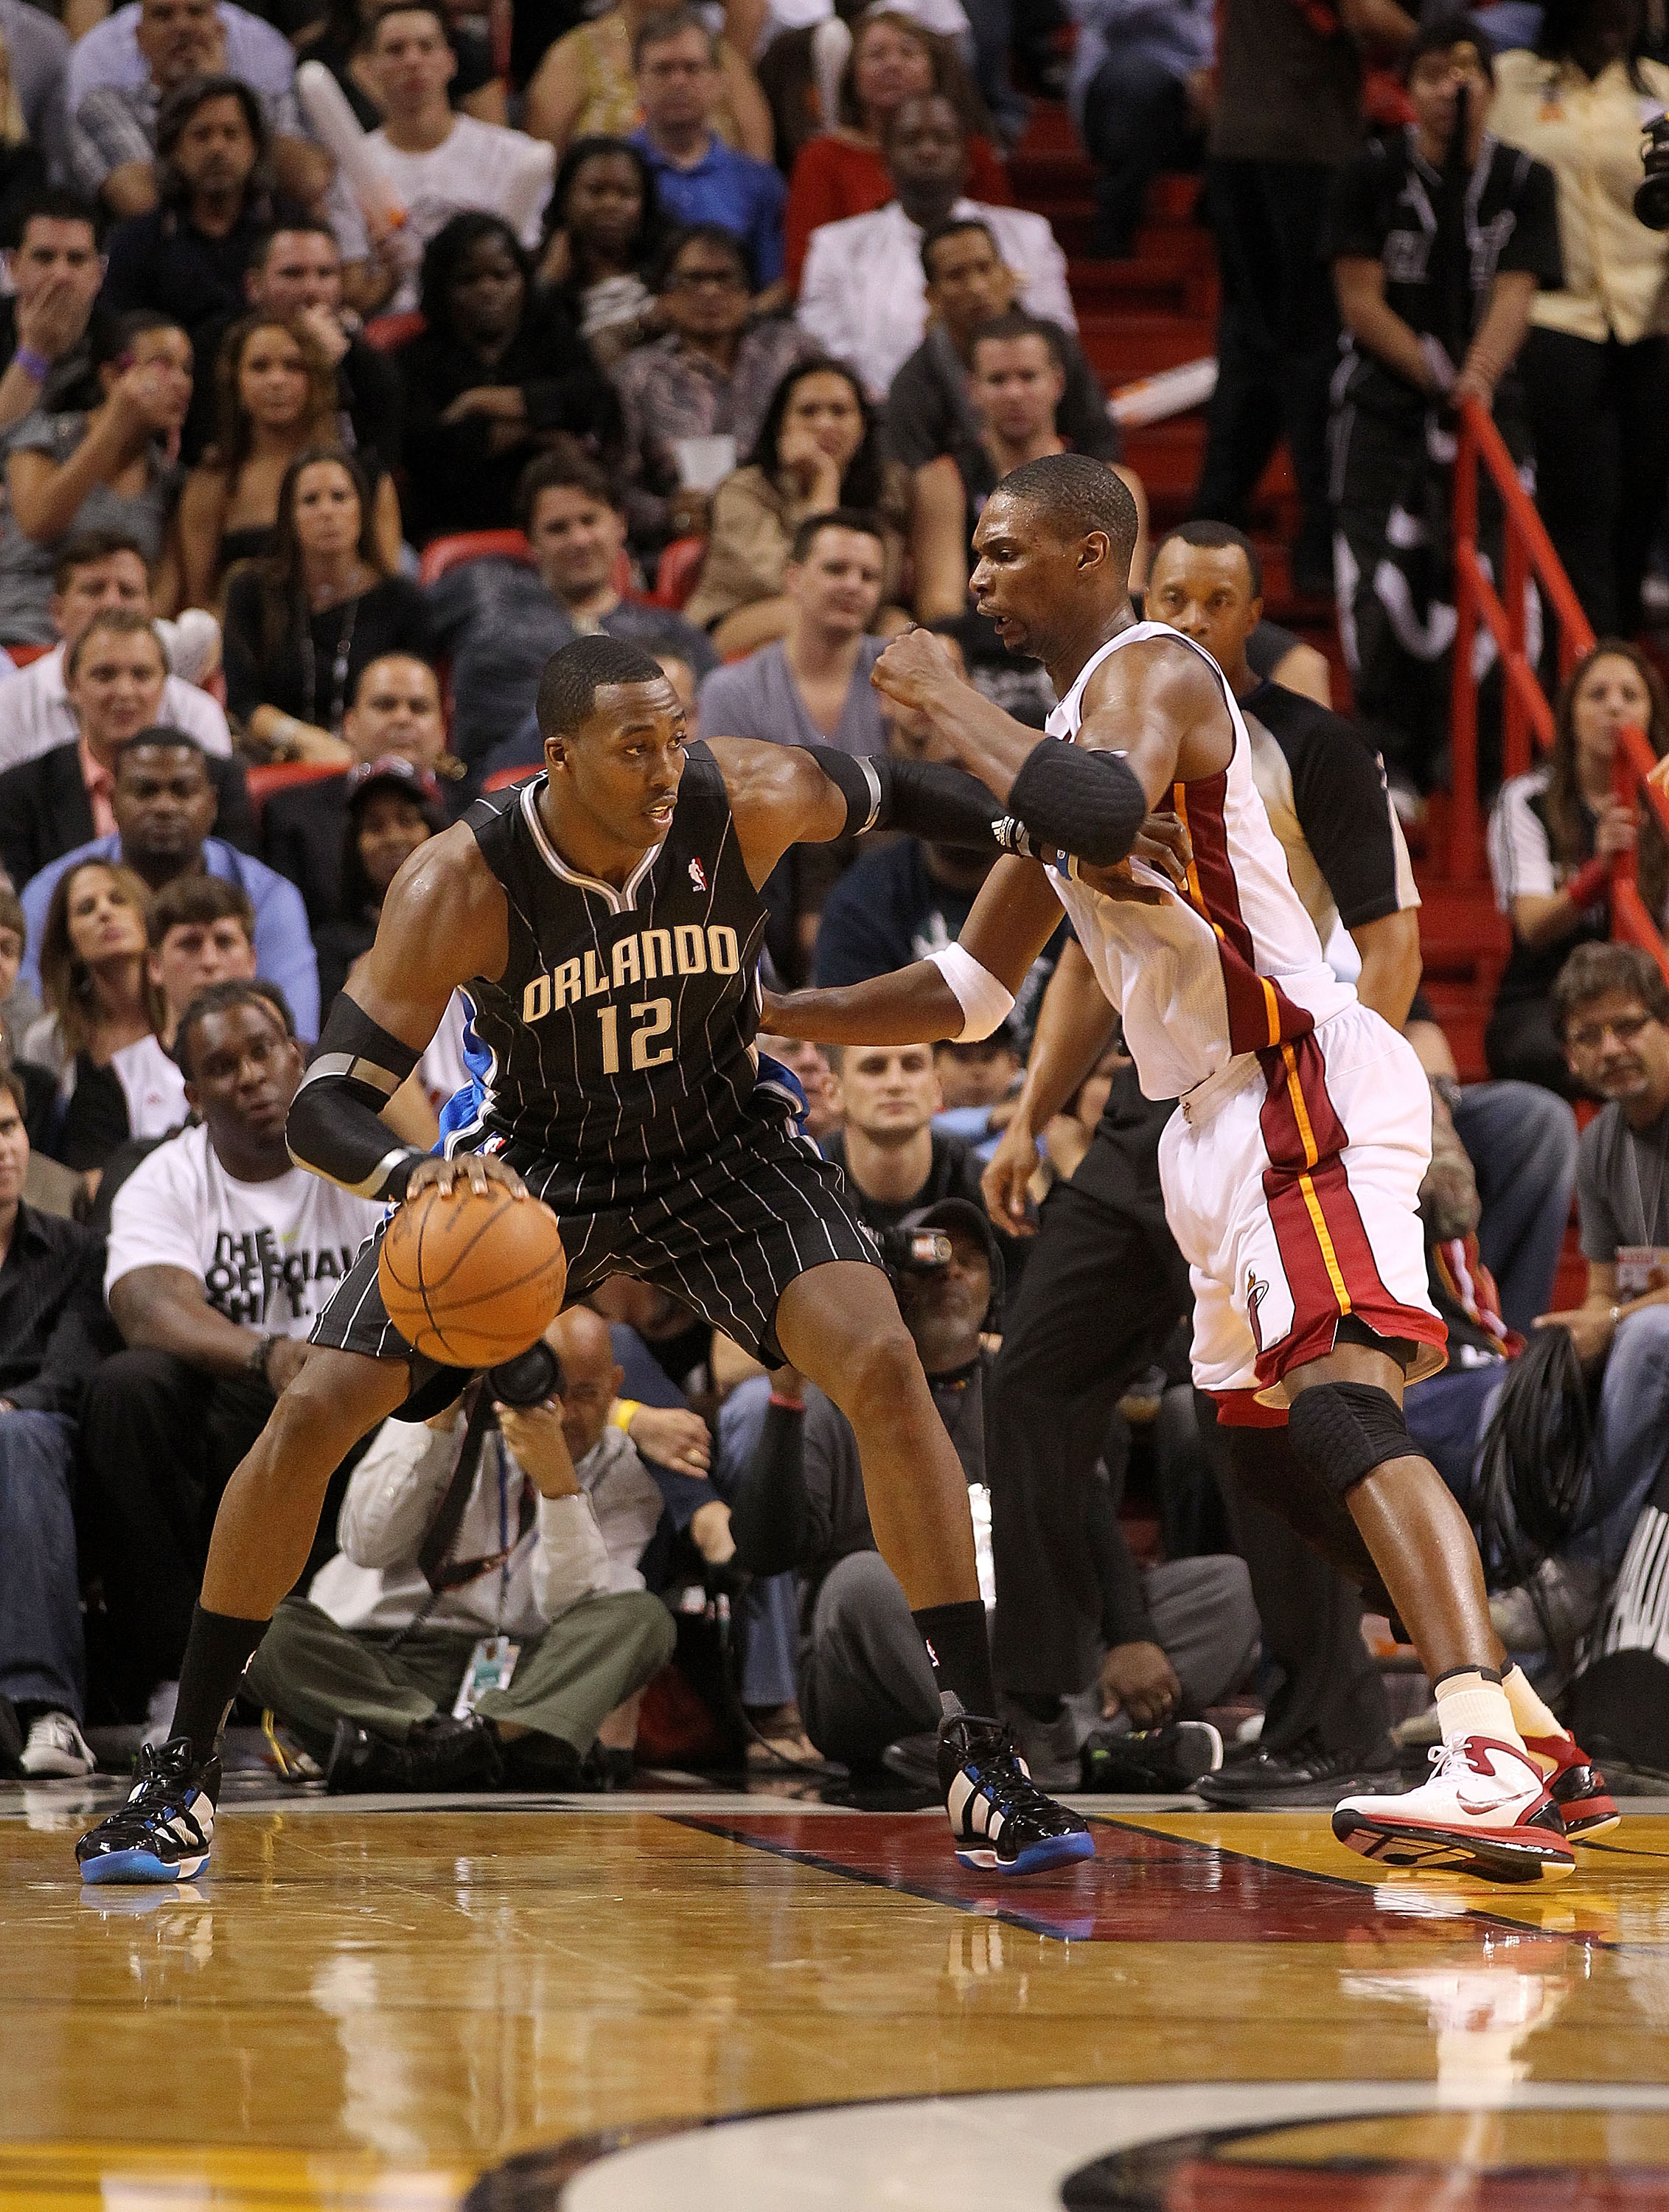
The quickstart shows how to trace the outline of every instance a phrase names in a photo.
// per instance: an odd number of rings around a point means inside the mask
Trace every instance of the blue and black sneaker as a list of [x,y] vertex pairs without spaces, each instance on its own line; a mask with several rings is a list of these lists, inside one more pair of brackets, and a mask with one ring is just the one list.
[[81,1838],[76,1852],[84,1883],[161,1884],[190,1882],[208,1863],[214,1827],[215,1800],[222,1780],[219,1759],[199,1764],[190,1739],[179,1735],[159,1747],[141,1748],[133,1789],[124,1804]]
[[970,1869],[1010,1875],[1030,1874],[1095,1855],[1094,1839],[1086,1821],[1055,1802],[1032,1782],[1027,1766],[1016,1753],[1007,1729],[999,1721],[963,1715],[942,1722],[938,1736],[938,1772],[958,1860]]

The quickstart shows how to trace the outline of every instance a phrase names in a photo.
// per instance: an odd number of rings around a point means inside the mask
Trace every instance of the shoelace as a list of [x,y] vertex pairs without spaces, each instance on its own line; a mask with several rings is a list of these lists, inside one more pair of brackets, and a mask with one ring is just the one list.
[[1013,1752],[998,1754],[990,1766],[969,1762],[965,1770],[969,1778],[1004,1817],[1022,1811],[1035,1818],[1059,1818],[1059,1808],[1033,1782]]

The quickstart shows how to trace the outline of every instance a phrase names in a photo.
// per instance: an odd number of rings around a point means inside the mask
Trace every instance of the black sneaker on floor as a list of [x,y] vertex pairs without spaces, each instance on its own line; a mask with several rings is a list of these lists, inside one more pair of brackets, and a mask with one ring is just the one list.
[[1186,1720],[1145,1730],[1128,1730],[1121,1734],[1097,1729],[1087,1738],[1081,1749],[1082,1788],[1087,1792],[1168,1794],[1195,1789],[1201,1777],[1213,1774],[1223,1765],[1223,1749],[1221,1734],[1212,1723]]
[[158,1747],[143,1747],[139,1753],[134,1785],[124,1804],[81,1838],[76,1850],[84,1883],[160,1884],[191,1881],[208,1863],[214,1829],[215,1800],[222,1781],[219,1759],[198,1763],[190,1740],[179,1735]]
[[325,1774],[329,1794],[467,1791],[496,1788],[502,1778],[503,1760],[491,1729],[478,1715],[462,1721],[440,1716],[413,1725],[403,1744],[384,1738],[345,1717],[337,1723]]
[[1341,1793],[1396,1786],[1399,1771],[1393,1748],[1388,1742],[1370,1749],[1351,1748],[1327,1751],[1308,1741],[1282,1751],[1259,1749],[1202,1777],[1194,1786],[1205,1803],[1220,1809],[1249,1809],[1283,1806],[1333,1805]]
[[973,1869],[1012,1875],[1029,1874],[1095,1855],[1094,1839],[1085,1821],[1056,1803],[1033,1784],[1024,1762],[1017,1755],[1007,1729],[998,1720],[962,1715],[942,1722],[938,1740],[938,1776],[959,1862]]

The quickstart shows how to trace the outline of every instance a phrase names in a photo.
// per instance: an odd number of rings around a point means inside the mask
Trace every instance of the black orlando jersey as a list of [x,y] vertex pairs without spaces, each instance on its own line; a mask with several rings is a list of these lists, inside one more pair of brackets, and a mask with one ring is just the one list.
[[[477,802],[465,818],[508,901],[509,958],[498,981],[475,980],[466,988],[465,1060],[472,1079],[441,1116],[446,1152],[478,1149],[495,1138],[533,1146],[557,1169],[562,1205],[625,1206],[686,1173],[691,1158],[719,1150],[743,1117],[758,1080],[756,963],[767,910],[746,870],[721,774],[706,744],[690,744],[668,834],[618,890],[579,872],[555,850],[537,810],[545,777]],[[786,1079],[770,1109],[780,1118],[792,1103]]]

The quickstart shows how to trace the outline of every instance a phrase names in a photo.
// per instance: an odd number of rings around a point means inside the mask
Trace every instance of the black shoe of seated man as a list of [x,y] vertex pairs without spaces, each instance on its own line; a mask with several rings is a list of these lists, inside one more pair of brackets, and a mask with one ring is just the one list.
[[1187,1721],[1168,1723],[1157,1729],[1116,1733],[1101,1729],[1091,1733],[1080,1749],[1083,1789],[1087,1792],[1172,1793],[1193,1790],[1200,1778],[1220,1769],[1224,1753],[1220,1732],[1209,1722]]
[[938,1778],[959,1862],[968,1868],[1015,1875],[1041,1872],[1061,1863],[1095,1856],[1094,1839],[1084,1820],[1058,1804],[1034,1784],[1003,1723],[994,1719],[962,1714],[941,1722],[938,1744]]
[[1199,1780],[1194,1787],[1206,1803],[1219,1809],[1249,1809],[1282,1805],[1330,1807],[1342,1792],[1395,1786],[1399,1771],[1393,1747],[1387,1741],[1376,1747],[1326,1750],[1309,1738],[1283,1750],[1259,1748]]
[[634,1753],[631,1747],[606,1746],[594,1741],[583,1762],[580,1787],[604,1793],[630,1789],[635,1776]]
[[385,1738],[345,1717],[337,1723],[325,1774],[329,1794],[362,1794],[411,1791],[439,1792],[488,1790],[497,1786],[502,1776],[503,1758],[493,1731],[479,1715],[461,1721],[439,1716],[414,1724],[404,1744]]
[[531,1731],[509,1739],[497,1738],[503,1770],[502,1786],[511,1790],[532,1791],[573,1790],[588,1786],[584,1779],[583,1763],[578,1750],[564,1740]]

